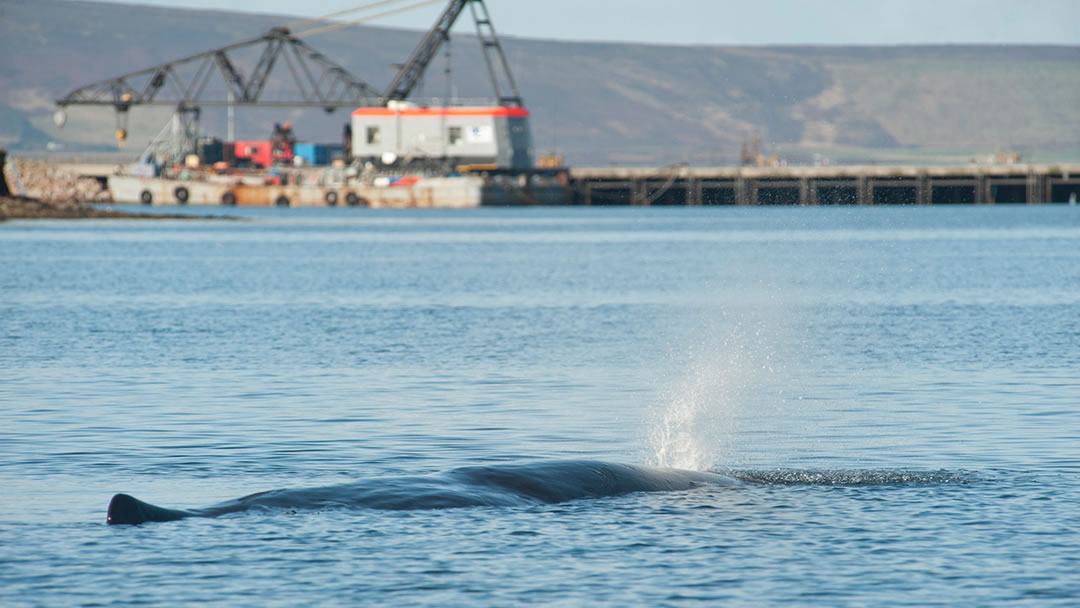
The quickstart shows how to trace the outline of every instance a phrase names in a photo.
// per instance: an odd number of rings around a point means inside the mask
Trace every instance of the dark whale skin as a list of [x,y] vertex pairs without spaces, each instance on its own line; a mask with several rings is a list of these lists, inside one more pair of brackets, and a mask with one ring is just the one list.
[[309,509],[348,507],[390,510],[457,508],[475,506],[513,506],[533,504],[552,504],[581,499],[609,497],[638,492],[664,492],[683,491],[705,485],[733,486],[742,484],[739,480],[716,473],[659,468],[592,461],[544,461],[539,463],[464,467],[436,475],[374,478],[346,484],[313,488],[278,489],[254,494],[201,509],[184,510],[159,507],[139,500],[127,494],[115,494],[109,505],[107,523],[117,525],[173,521],[190,517],[211,517],[258,508]]

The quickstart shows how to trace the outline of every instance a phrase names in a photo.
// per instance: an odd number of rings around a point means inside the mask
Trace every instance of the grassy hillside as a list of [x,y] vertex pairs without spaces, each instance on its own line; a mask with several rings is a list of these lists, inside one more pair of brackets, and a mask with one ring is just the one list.
[[[815,153],[835,161],[965,161],[972,156],[1017,150],[1034,160],[1080,157],[1080,47],[715,47],[556,42],[507,38],[503,42],[520,88],[533,115],[534,138],[539,152],[559,151],[572,164],[735,164],[741,139],[756,130],[767,144],[765,151],[804,163]],[[0,143],[14,150],[42,149],[51,139],[73,147],[110,145],[115,124],[111,110],[72,110],[63,132],[51,125],[52,101],[78,86],[256,36],[289,17],[53,0],[8,0],[0,6]],[[306,41],[380,90],[393,76],[391,64],[402,61],[419,39],[419,32],[355,26],[312,38]],[[348,114],[309,110],[238,110],[238,137],[265,138],[274,122],[293,120],[301,139],[336,142]],[[468,22],[452,42],[453,87],[463,97],[489,96],[491,90]],[[166,123],[168,110],[132,110],[129,149],[136,151]],[[423,89],[426,96],[446,96],[442,56],[433,65]],[[224,135],[224,112],[205,111],[203,128]],[[490,6],[497,27],[499,6],[497,1]]]

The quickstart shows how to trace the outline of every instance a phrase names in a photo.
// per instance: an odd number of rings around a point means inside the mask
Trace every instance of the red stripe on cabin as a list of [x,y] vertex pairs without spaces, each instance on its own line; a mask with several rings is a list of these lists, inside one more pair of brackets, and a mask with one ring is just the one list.
[[460,107],[438,108],[410,108],[394,109],[382,107],[362,107],[353,111],[352,115],[358,116],[482,116],[520,118],[525,118],[529,116],[529,111],[522,107]]

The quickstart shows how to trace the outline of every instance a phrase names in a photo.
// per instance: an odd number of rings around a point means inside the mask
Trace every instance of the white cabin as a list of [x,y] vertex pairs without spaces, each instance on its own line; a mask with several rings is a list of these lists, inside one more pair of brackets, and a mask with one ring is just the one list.
[[529,169],[533,167],[533,148],[528,123],[529,112],[524,108],[513,106],[467,107],[444,107],[426,108],[398,102],[388,107],[363,107],[352,112],[352,138],[351,151],[354,158],[384,166],[402,166],[417,162],[433,161],[452,166],[460,164],[493,164],[500,169]]

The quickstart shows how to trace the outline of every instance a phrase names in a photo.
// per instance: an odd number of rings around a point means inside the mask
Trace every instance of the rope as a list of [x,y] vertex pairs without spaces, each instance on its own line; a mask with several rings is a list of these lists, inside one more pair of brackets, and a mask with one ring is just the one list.
[[301,38],[324,33],[338,29],[355,25],[422,7],[424,6],[442,2],[445,0],[426,0],[399,8],[382,12],[362,18],[346,22],[335,23],[293,34],[293,38]]
[[297,20],[285,24],[284,27],[291,30],[297,27],[341,16],[350,13],[362,11],[374,8],[378,6],[400,2],[405,0],[381,0],[356,7],[338,11],[319,17]]

